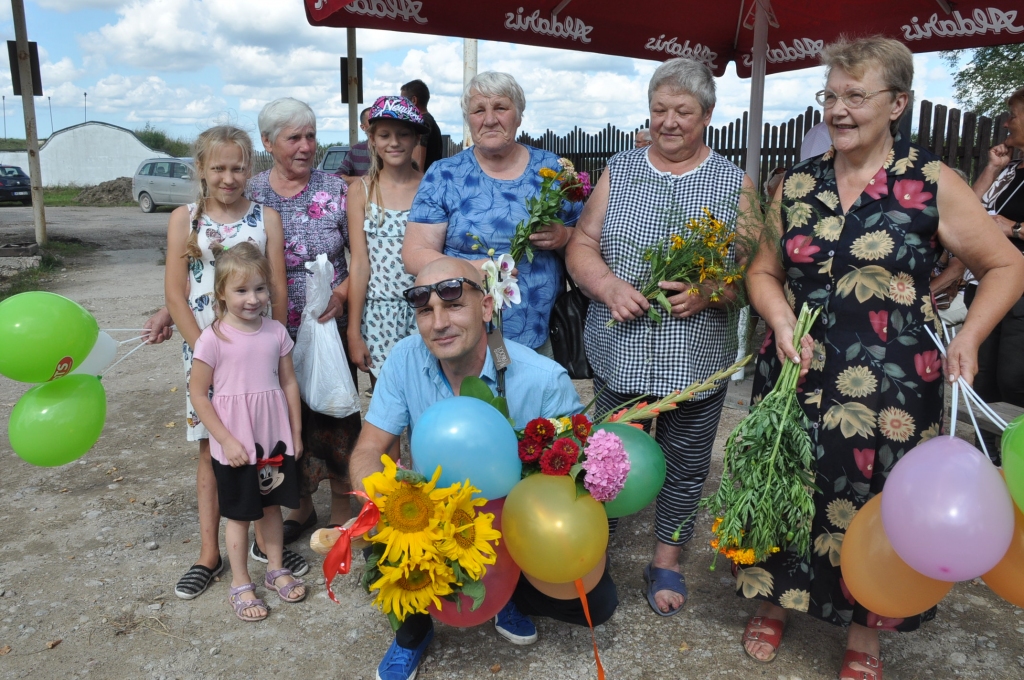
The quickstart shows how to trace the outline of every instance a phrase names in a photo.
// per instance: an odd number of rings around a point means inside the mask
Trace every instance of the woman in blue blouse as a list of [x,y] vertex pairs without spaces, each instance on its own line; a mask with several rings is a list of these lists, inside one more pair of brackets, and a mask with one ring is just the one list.
[[[515,142],[525,106],[525,93],[510,74],[484,71],[473,78],[464,91],[461,102],[464,117],[469,125],[474,146],[450,158],[435,162],[425,175],[411,208],[402,256],[408,272],[415,275],[428,263],[445,255],[469,259],[480,267],[487,258],[487,249],[493,249],[495,254],[507,253],[517,224],[528,216],[525,200],[538,194],[542,179],[538,172],[543,168],[559,170],[558,155]],[[530,238],[537,253],[532,262],[517,262],[522,302],[503,312],[503,335],[551,357],[548,324],[551,308],[562,287],[562,253],[583,206],[565,201],[558,222],[550,223]]]

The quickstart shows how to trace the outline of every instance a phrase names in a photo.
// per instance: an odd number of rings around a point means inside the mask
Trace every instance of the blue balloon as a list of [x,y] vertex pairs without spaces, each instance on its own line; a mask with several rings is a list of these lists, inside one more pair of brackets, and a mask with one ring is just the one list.
[[443,469],[437,486],[446,486],[467,480],[480,491],[480,495],[489,500],[505,497],[521,477],[522,464],[518,456],[518,442],[513,428],[502,414],[492,406],[476,398],[457,396],[437,402],[423,412],[413,429],[410,443],[414,470],[430,478],[438,465]]

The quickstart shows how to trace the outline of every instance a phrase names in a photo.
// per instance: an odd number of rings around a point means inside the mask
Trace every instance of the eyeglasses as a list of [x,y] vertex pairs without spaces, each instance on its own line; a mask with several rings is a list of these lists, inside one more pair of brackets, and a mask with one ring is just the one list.
[[431,292],[435,292],[440,300],[448,302],[459,299],[463,293],[463,283],[483,293],[483,287],[471,280],[463,277],[441,280],[435,284],[416,286],[403,291],[403,297],[414,310],[423,307],[429,302]]
[[898,92],[898,90],[891,88],[871,92],[866,92],[862,90],[851,90],[842,96],[829,90],[821,90],[815,94],[816,101],[827,110],[834,107],[837,101],[841,100],[850,108],[859,108],[863,106],[867,100],[879,94],[886,92]]

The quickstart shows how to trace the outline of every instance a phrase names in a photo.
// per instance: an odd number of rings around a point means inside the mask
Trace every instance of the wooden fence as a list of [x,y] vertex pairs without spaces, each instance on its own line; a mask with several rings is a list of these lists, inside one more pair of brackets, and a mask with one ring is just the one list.
[[[1009,114],[1004,113],[994,119],[922,100],[917,123],[917,132],[913,132],[910,117],[904,120],[901,129],[912,136],[913,140],[937,154],[950,166],[964,171],[972,182],[985,166],[989,149],[1005,139],[1007,132],[1003,126]],[[595,182],[611,157],[618,152],[633,148],[635,136],[639,129],[621,130],[610,124],[596,133],[589,133],[577,128],[561,136],[550,130],[536,137],[523,133],[517,138],[519,142],[551,151],[572,161],[577,169],[589,172]],[[764,124],[761,147],[760,178],[766,177],[773,168],[791,166],[799,160],[802,141],[808,130],[822,121],[820,109],[809,106],[803,113],[779,125]],[[726,125],[705,130],[705,142],[717,152],[740,167],[745,168],[747,148],[748,115],[745,111],[741,117]],[[460,144],[445,135],[446,155],[453,155],[463,149]]]

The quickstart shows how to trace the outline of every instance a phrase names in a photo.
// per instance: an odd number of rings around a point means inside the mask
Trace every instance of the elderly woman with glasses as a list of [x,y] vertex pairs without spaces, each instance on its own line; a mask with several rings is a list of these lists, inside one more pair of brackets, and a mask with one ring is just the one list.
[[[939,434],[943,405],[941,372],[950,380],[975,377],[978,345],[1024,290],[1024,261],[997,228],[967,184],[935,156],[897,133],[898,123],[907,108],[913,73],[912,55],[904,44],[881,36],[854,41],[839,40],[822,51],[828,81],[818,96],[833,145],[826,153],[798,164],[787,173],[772,205],[782,234],[765,234],[747,275],[750,301],[770,328],[755,371],[754,400],[769,392],[785,360],[803,363],[799,398],[817,456],[811,555],[806,558],[784,549],[761,564],[738,569],[739,593],[763,600],[743,635],[745,651],[759,662],[774,659],[790,611],[796,610],[850,629],[839,678],[882,680],[878,630],[914,630],[935,611],[900,619],[883,618],[859,604],[843,583],[837,549],[856,511],[880,491],[893,465],[917,444]],[[945,247],[960,256],[980,278],[976,303],[942,361],[926,330],[937,318],[929,292],[929,275]],[[794,339],[795,311],[805,303],[823,308],[819,318],[806,337]]]
[[[471,260],[479,268],[487,259],[488,249],[497,254],[508,253],[517,224],[528,217],[527,199],[538,196],[542,181],[541,169],[559,170],[558,155],[515,142],[526,104],[523,90],[509,73],[483,72],[473,78],[464,90],[461,102],[464,118],[468,122],[474,146],[452,157],[435,162],[424,176],[410,211],[403,249],[403,259],[408,272],[416,276],[427,263],[447,255]],[[563,290],[561,255],[583,206],[565,201],[557,219],[530,237],[535,253],[532,263],[525,260],[517,263],[521,302],[502,313],[503,336],[552,357],[548,323],[555,297]]]

